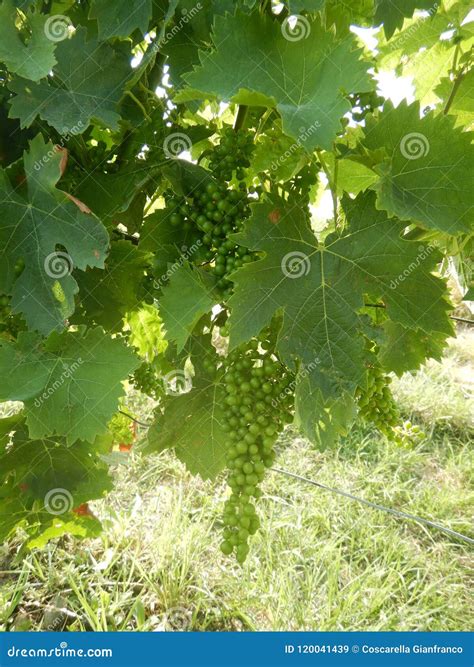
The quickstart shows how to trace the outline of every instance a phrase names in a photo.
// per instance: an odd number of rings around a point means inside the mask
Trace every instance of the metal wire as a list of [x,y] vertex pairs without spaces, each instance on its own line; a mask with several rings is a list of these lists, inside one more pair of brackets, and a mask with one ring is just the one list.
[[[345,491],[328,486],[316,481],[280,468],[272,467],[272,471],[285,475],[339,495],[358,502],[367,506],[393,515],[399,518],[407,519],[413,521],[429,526],[466,542],[470,544],[474,544],[474,539],[447,527],[419,516],[390,508],[384,506],[353,495]],[[138,420],[120,409],[119,412],[138,424],[147,427],[152,425]]]
[[272,467],[271,470],[288,476],[312,485],[358,502],[367,506],[393,515],[397,517],[414,521],[437,529],[445,533],[462,540],[470,544],[474,544],[474,539],[460,533],[445,526],[436,523],[430,520],[412,514],[386,507],[377,503],[372,502],[356,496],[342,490],[327,486],[319,482],[285,470],[280,468]]
[[134,417],[126,412],[122,410],[118,410],[119,413],[127,417],[132,421],[141,426],[148,428],[152,426],[152,424],[150,423],[143,422],[139,420],[138,420]]

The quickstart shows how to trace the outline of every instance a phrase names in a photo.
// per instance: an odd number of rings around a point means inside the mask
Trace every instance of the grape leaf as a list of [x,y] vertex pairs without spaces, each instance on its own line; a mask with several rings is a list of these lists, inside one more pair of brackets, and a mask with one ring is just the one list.
[[318,11],[324,8],[325,0],[288,0],[288,4],[290,13],[295,15],[300,13],[303,11],[313,12]]
[[127,325],[130,330],[129,341],[132,346],[136,348],[140,356],[152,361],[157,355],[165,351],[168,345],[164,335],[162,323],[157,307],[153,304],[145,304],[138,309],[128,314],[126,318]]
[[195,11],[197,7],[195,0],[180,0],[175,15],[174,27],[166,31],[163,37],[161,50],[166,55],[169,68],[170,81],[175,88],[181,88],[184,84],[182,77],[184,73],[189,72],[193,66],[199,64],[198,49],[203,48],[209,43],[212,23],[216,13],[223,13],[227,9],[232,12],[231,3],[227,2],[214,3],[210,0],[201,0],[199,11]]
[[[341,197],[344,192],[351,193],[356,195],[370,187],[378,180],[377,174],[365,164],[351,159],[337,159],[337,178],[335,182],[337,194]],[[333,183],[335,178],[335,162],[336,158],[331,153],[328,160],[328,167],[332,177]]]
[[334,26],[338,35],[346,35],[351,33],[351,26],[356,25],[361,26],[372,25],[374,9],[374,0],[353,0],[343,3],[339,0],[325,0],[324,14],[327,27]]
[[112,487],[112,480],[108,473],[108,468],[99,457],[108,450],[111,444],[108,438],[97,439],[94,443],[78,442],[69,448],[62,439],[32,439],[29,434],[21,414],[0,421],[0,468],[2,472],[0,498],[0,539],[6,539],[17,526],[27,527],[35,537],[34,546],[42,546],[49,539],[67,532],[79,536],[97,535],[101,526],[95,518],[79,516],[72,511],[84,502],[103,497]]
[[126,226],[131,234],[140,229],[143,218],[143,209],[146,198],[142,199],[141,194],[145,191],[155,170],[155,166],[151,164],[146,166],[133,163],[115,173],[106,173],[95,171],[86,174],[72,193],[87,205],[101,220],[108,229],[115,227],[120,222]]
[[210,378],[200,373],[193,381],[193,387],[189,392],[180,396],[168,396],[163,405],[164,413],[158,414],[148,433],[148,439],[143,451],[148,452],[160,452],[173,447],[177,456],[193,474],[198,474],[205,479],[212,479],[225,467],[225,453],[228,440],[228,436],[223,427],[225,423],[225,390],[219,379]]
[[305,37],[296,41],[284,37],[280,24],[269,17],[237,13],[235,16],[217,17],[214,24],[213,39],[216,49],[213,53],[200,53],[201,65],[184,77],[190,88],[177,94],[176,99],[182,101],[211,97],[238,103],[271,107],[276,106],[281,115],[284,133],[298,140],[308,151],[318,146],[329,148],[341,126],[341,118],[351,108],[344,96],[344,92],[373,90],[374,85],[368,74],[370,63],[361,60],[362,50],[357,48],[355,38],[349,35],[339,42],[332,32],[326,32],[318,20],[305,19]]
[[434,331],[430,334],[417,330],[407,329],[398,323],[387,321],[384,325],[385,340],[381,349],[380,360],[386,370],[394,372],[399,376],[408,371],[413,371],[419,368],[429,357],[439,361],[446,345],[447,333]]
[[[122,329],[123,319],[126,313],[137,308],[141,300],[139,293],[145,270],[149,263],[149,255],[127,241],[112,242],[110,253],[106,261],[104,270],[94,269],[78,274],[79,296],[87,320],[92,321],[111,331],[116,331]],[[78,322],[83,319],[79,315]]]
[[[1,400],[17,400],[25,402],[27,425],[32,438],[41,438],[51,435],[65,436],[68,445],[80,440],[93,440],[97,435],[106,432],[108,422],[117,409],[119,398],[125,393],[121,383],[140,364],[136,355],[119,340],[108,338],[100,328],[87,331],[53,333],[45,342],[34,332],[21,332],[16,343],[0,342],[0,371],[2,375]],[[34,376],[26,384],[22,383],[27,367]]]
[[[116,107],[122,96],[124,87],[132,72],[129,61],[129,55],[123,46],[118,50],[105,43],[100,44],[94,39],[86,39],[87,31],[81,26],[71,38],[58,43],[56,53],[58,63],[53,70],[53,76],[46,80],[35,83],[16,76],[9,84],[9,88],[16,94],[11,103],[10,117],[20,119],[22,127],[29,127],[38,115],[50,124],[61,134],[81,134],[86,130],[92,119],[96,119],[113,129],[118,129],[119,114]],[[55,83],[61,82],[60,86]]]
[[147,32],[148,25],[152,14],[152,0],[135,0],[132,6],[128,0],[92,0],[89,18],[93,19],[97,19],[99,31],[99,38],[102,40],[107,40],[114,37],[128,37],[135,29],[139,29],[143,35]]
[[355,200],[345,199],[343,205],[349,225],[342,236],[330,235],[324,245],[318,243],[308,225],[304,212],[273,196],[265,203],[255,205],[242,233],[234,235],[235,241],[253,250],[265,253],[265,257],[238,270],[233,274],[234,294],[230,300],[230,346],[235,348],[257,334],[269,323],[276,312],[283,311],[283,324],[278,336],[277,348],[284,362],[291,367],[297,358],[305,368],[316,367],[309,375],[316,379],[326,398],[351,390],[365,378],[363,343],[360,333],[362,326],[357,312],[363,307],[363,295],[368,292],[376,295],[387,304],[387,316],[407,327],[426,330],[452,331],[446,313],[449,308],[444,282],[431,274],[440,258],[435,249],[421,251],[418,244],[400,239],[402,225],[374,207],[375,193],[360,194]]
[[396,30],[402,28],[405,18],[411,18],[416,9],[426,10],[435,13],[439,5],[431,0],[376,0],[374,20],[376,24],[383,24],[385,34],[388,40]]
[[348,433],[350,425],[356,416],[356,409],[354,400],[350,393],[344,392],[335,397],[325,398],[325,395],[332,393],[329,387],[327,391],[321,388],[321,384],[324,380],[322,376],[312,372],[311,367],[300,369],[298,374],[295,389],[295,426],[311,441],[318,444],[322,450],[334,444],[338,438]]
[[16,28],[17,13],[10,0],[4,0],[0,6],[0,61],[4,61],[10,72],[31,80],[36,81],[48,75],[56,62],[54,54],[56,43],[48,38],[45,26],[48,17],[39,13],[32,13],[27,15],[27,20],[30,36],[27,43],[23,42]]
[[255,172],[269,171],[272,178],[285,181],[291,179],[301,168],[308,161],[308,156],[305,150],[296,142],[292,139],[276,129],[275,123],[272,128],[272,133],[261,135],[255,145],[255,149],[252,156],[251,167]]
[[404,220],[416,220],[428,228],[451,234],[467,232],[471,229],[472,203],[472,183],[474,179],[474,156],[469,134],[454,128],[454,121],[452,117],[430,113],[423,118],[419,117],[419,103],[408,105],[404,103],[395,108],[388,102],[377,120],[373,119],[367,123],[365,145],[371,150],[383,149],[386,157],[374,167],[381,179],[373,186],[378,195],[377,206]]
[[431,16],[421,17],[407,21],[404,29],[395,36],[388,40],[381,35],[377,47],[377,61],[379,65],[386,69],[394,69],[400,66],[400,61],[403,60],[403,65],[422,49],[428,51],[439,43],[441,34],[447,31],[450,26],[450,16],[441,13]]
[[[62,192],[54,188],[61,174],[62,152],[55,149],[51,143],[45,143],[41,135],[37,135],[30,143],[30,150],[23,155],[27,186],[25,192],[13,189],[5,171],[0,171],[0,243],[5,254],[5,259],[0,268],[0,291],[12,295],[12,310],[22,314],[30,327],[48,335],[52,330],[64,328],[65,320],[74,312],[74,295],[77,291],[77,283],[70,274],[73,267],[84,270],[88,267],[103,267],[108,245],[108,237],[105,229],[95,216],[85,213]],[[19,258],[25,261],[25,269],[15,281],[14,265]],[[66,251],[57,251],[57,245],[62,246]]]
[[169,282],[163,289],[163,294],[159,303],[160,312],[166,332],[166,338],[176,343],[178,353],[182,350],[188,338],[191,334],[195,326],[202,316],[209,312],[218,300],[214,292],[216,281],[214,277],[204,271],[193,268],[188,262],[184,262],[171,268]]

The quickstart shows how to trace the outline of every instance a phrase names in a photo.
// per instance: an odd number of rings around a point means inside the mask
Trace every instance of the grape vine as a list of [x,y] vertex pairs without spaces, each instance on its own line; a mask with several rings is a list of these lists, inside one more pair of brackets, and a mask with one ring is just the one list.
[[[113,4],[65,2],[60,16],[70,28],[59,41],[37,26],[57,17],[49,3],[33,0],[20,3],[0,2],[0,237],[3,255],[0,271],[0,369],[3,401],[15,401],[23,410],[0,421],[1,503],[17,518],[0,533],[5,539],[19,526],[38,541],[63,530],[44,508],[52,477],[73,496],[77,508],[105,495],[112,488],[105,457],[116,429],[125,438],[120,410],[129,387],[152,398],[155,409],[141,452],[173,451],[192,473],[213,480],[224,474],[230,490],[223,512],[222,551],[243,563],[262,520],[257,506],[279,434],[290,422],[317,447],[329,449],[359,419],[381,431],[394,446],[423,444],[424,432],[397,409],[390,380],[440,356],[453,330],[445,266],[457,267],[459,287],[467,303],[473,299],[468,279],[472,246],[472,148],[469,135],[473,115],[465,102],[472,79],[472,56],[461,2],[439,11],[429,30],[418,30],[426,3],[413,2],[395,17],[390,3],[365,3],[354,13],[342,3],[285,3],[281,12],[271,3],[211,3],[194,15],[186,2],[144,3],[139,16],[132,12],[119,27]],[[392,68],[413,79],[414,102],[395,105],[381,93],[374,73]],[[364,48],[352,25],[384,31],[376,51]],[[37,484],[19,498],[15,491],[38,450],[46,455],[35,460]],[[306,30],[301,40],[285,20],[297,4]],[[428,90],[422,74],[427,68],[444,73]],[[60,526],[74,526],[79,517],[69,511]],[[438,43],[442,38],[444,62],[437,68]],[[74,533],[87,534],[87,523]]]

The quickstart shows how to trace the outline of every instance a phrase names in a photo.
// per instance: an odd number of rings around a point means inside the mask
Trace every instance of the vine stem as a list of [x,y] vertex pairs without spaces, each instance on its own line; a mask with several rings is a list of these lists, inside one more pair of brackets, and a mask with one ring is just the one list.
[[242,129],[245,123],[246,118],[248,110],[248,106],[246,105],[239,105],[239,106],[233,129],[237,132],[238,130]]
[[443,112],[444,115],[447,115],[451,107],[456,95],[463,80],[466,75],[468,70],[464,66],[458,73],[455,78],[451,92],[444,109]]
[[125,94],[127,94],[136,104],[141,110],[145,118],[148,122],[151,122],[151,117],[149,116],[147,111],[141,101],[129,90],[125,90]]

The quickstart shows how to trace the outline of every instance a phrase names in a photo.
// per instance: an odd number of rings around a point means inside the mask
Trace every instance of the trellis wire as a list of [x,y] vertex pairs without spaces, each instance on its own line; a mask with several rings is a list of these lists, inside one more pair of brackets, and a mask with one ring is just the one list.
[[390,508],[384,506],[359,497],[342,490],[328,486],[316,481],[280,468],[272,467],[271,470],[288,476],[312,485],[358,502],[367,506],[393,515],[397,517],[415,521],[439,530],[474,545],[474,539],[447,527],[430,520],[408,513]]

